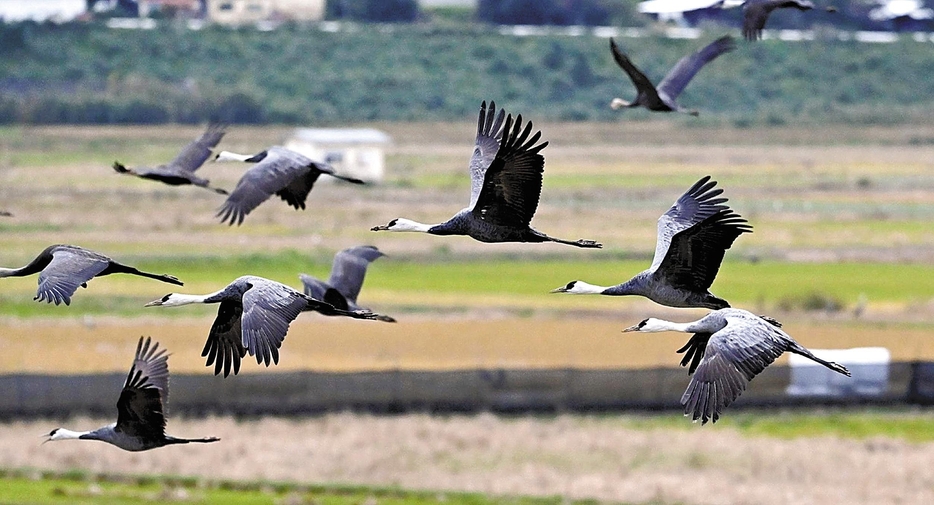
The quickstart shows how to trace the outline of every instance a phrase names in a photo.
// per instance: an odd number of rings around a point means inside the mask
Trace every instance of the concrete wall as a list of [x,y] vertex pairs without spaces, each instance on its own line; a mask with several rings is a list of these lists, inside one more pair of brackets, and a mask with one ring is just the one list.
[[[225,379],[209,375],[172,375],[170,383],[170,412],[191,414],[278,415],[317,413],[338,410],[364,410],[373,412],[430,411],[496,411],[500,412],[650,409],[680,409],[679,401],[689,379],[685,369],[658,368],[641,370],[521,369],[498,369],[440,372],[396,371],[361,373],[276,372],[248,374]],[[115,405],[126,374],[69,375],[57,376],[16,374],[0,376],[0,419],[85,414],[115,415]],[[934,367],[907,363],[895,363],[890,366],[887,389],[880,394],[871,396],[791,396],[786,393],[790,375],[788,367],[770,366],[752,382],[746,391],[730,409],[750,405],[802,405],[826,403],[887,403],[913,401],[934,402]]]

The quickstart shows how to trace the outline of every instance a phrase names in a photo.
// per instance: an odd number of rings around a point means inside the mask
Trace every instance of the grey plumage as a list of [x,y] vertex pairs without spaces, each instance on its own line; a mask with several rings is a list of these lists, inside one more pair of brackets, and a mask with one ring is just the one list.
[[705,175],[686,191],[658,221],[656,248],[651,266],[628,281],[611,287],[594,286],[576,280],[552,291],[576,294],[641,295],[663,305],[675,307],[704,307],[714,309],[730,307],[726,301],[711,294],[709,290],[717,274],[726,250],[730,248],[737,237],[753,230],[747,221],[726,205],[727,199],[719,197],[723,190],[715,187],[717,183]]
[[714,311],[696,322],[681,324],[671,323],[654,319],[647,319],[623,331],[682,331],[694,334],[685,346],[676,351],[685,355],[681,362],[682,366],[689,366],[688,373],[693,375],[688,386],[681,399],[685,414],[704,424],[710,421],[716,422],[720,416],[721,411],[740,396],[750,381],[784,352],[790,352],[804,356],[840,374],[850,376],[850,372],[842,365],[819,358],[798,343],[780,328],[780,324],[770,318],[764,318],[741,309],[726,308]]
[[551,237],[530,227],[530,222],[539,204],[544,168],[544,159],[540,152],[549,142],[538,143],[542,132],[532,133],[532,122],[526,122],[524,128],[521,114],[514,119],[503,110],[498,113],[494,102],[490,102],[489,110],[484,100],[480,109],[475,147],[469,166],[471,178],[471,192],[469,206],[456,214],[446,222],[435,225],[426,225],[402,218],[392,220],[388,225],[372,227],[372,231],[419,231],[437,235],[465,235],[482,242],[555,242],[585,248],[598,248],[603,246],[591,240],[570,241]]
[[0,277],[21,277],[39,273],[37,294],[34,299],[51,303],[70,305],[71,299],[78,287],[87,287],[87,282],[93,278],[118,273],[130,274],[149,278],[181,286],[183,283],[173,276],[147,273],[130,266],[121,264],[102,254],[78,246],[60,244],[46,247],[32,262],[18,269],[0,268]]
[[773,10],[780,8],[795,8],[802,11],[813,9],[815,6],[810,0],[747,0],[743,6],[743,25],[742,30],[745,40],[754,41],[761,38],[763,29],[769,16]]
[[278,364],[279,350],[291,323],[302,311],[315,311],[328,315],[338,315],[360,319],[377,319],[380,315],[364,310],[350,311],[338,309],[327,303],[313,298],[275,281],[256,276],[243,276],[236,279],[221,290],[207,295],[186,295],[171,293],[145,306],[177,306],[195,303],[219,303],[218,314],[210,330],[202,355],[207,357],[206,366],[214,365],[216,375],[223,371],[226,378],[232,370],[235,375],[239,372],[241,359],[248,353],[256,358],[258,364]]
[[209,180],[198,177],[194,173],[211,155],[212,150],[219,142],[226,133],[226,125],[216,124],[209,124],[203,134],[184,147],[174,159],[167,164],[151,168],[145,167],[130,169],[115,161],[113,165],[114,170],[122,174],[134,175],[141,178],[159,181],[171,185],[193,185],[212,190],[220,194],[228,194],[225,190],[210,186]]
[[[373,246],[357,246],[340,251],[334,257],[329,279],[325,282],[307,274],[300,274],[300,278],[303,284],[305,294],[313,298],[324,301],[339,309],[346,310],[369,310],[358,305],[357,300],[369,263],[385,255]],[[386,316],[381,316],[380,320],[387,322],[396,322],[393,318]]]
[[191,439],[176,438],[165,434],[165,408],[168,402],[168,376],[167,355],[165,350],[159,350],[159,343],[153,343],[149,337],[140,337],[134,360],[117,403],[118,417],[117,422],[89,432],[73,432],[59,428],[49,433],[49,440],[74,439],[103,441],[128,451],[143,451],[174,444],[205,443],[219,441],[214,437]]
[[217,213],[217,217],[230,225],[242,223],[246,215],[274,194],[296,209],[305,209],[307,197],[320,175],[325,174],[354,184],[364,184],[361,180],[336,174],[328,163],[316,162],[301,154],[281,146],[274,146],[243,160],[257,164],[246,171]]
[[656,112],[683,112],[696,116],[699,112],[682,108],[677,102],[678,97],[690,81],[702,67],[722,54],[735,49],[735,43],[731,37],[725,36],[718,39],[699,50],[680,59],[656,87],[631,61],[619,48],[611,37],[610,48],[615,61],[627,74],[638,91],[636,97],[631,103],[616,97],[611,103],[613,109],[624,107],[632,108],[641,106]]

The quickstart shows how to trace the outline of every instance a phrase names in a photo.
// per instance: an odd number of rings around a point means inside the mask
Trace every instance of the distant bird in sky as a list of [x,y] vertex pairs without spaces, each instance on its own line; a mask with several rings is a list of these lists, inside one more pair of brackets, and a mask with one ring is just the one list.
[[610,47],[615,61],[627,74],[637,89],[637,97],[630,102],[615,97],[610,104],[613,109],[642,107],[659,112],[681,112],[696,116],[700,112],[682,108],[677,102],[678,97],[690,81],[702,67],[722,54],[735,49],[735,41],[729,36],[724,36],[695,52],[680,59],[662,80],[656,88],[652,83],[631,61],[619,48],[611,37]]
[[232,369],[235,375],[239,372],[241,359],[248,353],[255,356],[258,364],[264,363],[268,367],[271,362],[278,364],[280,348],[291,323],[302,311],[315,311],[328,315],[339,315],[359,319],[377,319],[380,315],[367,311],[349,311],[338,309],[327,303],[313,298],[275,281],[256,276],[241,276],[219,291],[205,295],[192,295],[171,293],[144,306],[148,307],[157,306],[172,307],[198,303],[219,303],[218,314],[210,330],[202,355],[207,357],[206,366],[215,365],[215,376],[223,370],[226,378]]
[[[337,253],[334,258],[329,279],[325,282],[307,274],[300,274],[300,278],[303,284],[305,294],[318,300],[322,300],[339,309],[346,310],[369,310],[358,306],[357,301],[369,263],[385,255],[373,246],[359,246],[345,249]],[[381,315],[379,320],[386,322],[396,322],[393,318]]]
[[[743,35],[746,40],[753,41],[760,39],[762,35],[762,31],[770,14],[776,9],[783,8],[795,8],[802,11],[812,10],[816,5],[808,0],[747,0],[743,6],[743,25],[742,29]],[[828,7],[827,12],[835,12],[836,8]]]
[[61,428],[50,431],[47,441],[72,440],[97,440],[109,443],[125,451],[143,451],[174,444],[207,443],[219,441],[216,437],[193,439],[176,438],[165,434],[165,408],[168,402],[168,376],[167,355],[165,350],[158,350],[159,344],[151,342],[151,338],[140,337],[134,360],[117,403],[118,417],[117,422],[92,431],[77,432]]
[[34,299],[51,303],[70,305],[71,299],[78,287],[87,287],[87,282],[93,278],[116,273],[130,274],[149,278],[180,286],[184,284],[174,276],[163,274],[153,274],[141,271],[133,267],[121,264],[102,254],[78,246],[68,245],[52,245],[43,250],[33,261],[21,268],[0,268],[0,277],[22,277],[39,273],[38,290]]
[[115,161],[112,167],[120,174],[134,175],[141,178],[155,180],[171,185],[193,185],[212,190],[220,194],[228,194],[224,189],[212,187],[207,179],[197,177],[194,173],[211,155],[211,151],[219,142],[226,132],[224,125],[216,124],[210,124],[201,136],[184,147],[178,155],[170,163],[152,168],[145,167],[130,169]]
[[674,307],[702,307],[717,309],[729,307],[728,302],[711,294],[709,290],[717,274],[726,251],[741,234],[753,231],[746,220],[726,205],[727,198],[717,198],[723,190],[715,187],[716,182],[705,176],[684,193],[658,221],[656,250],[651,266],[625,282],[611,287],[597,286],[576,280],[551,292],[555,293],[619,295],[642,295],[662,305]]
[[305,201],[320,175],[325,174],[355,184],[363,184],[363,180],[336,174],[328,163],[316,162],[299,153],[281,146],[275,146],[254,155],[242,155],[222,150],[216,157],[216,161],[237,161],[258,163],[246,171],[217,213],[222,222],[241,225],[246,215],[274,194],[296,209],[306,209]]
[[709,421],[716,422],[720,416],[721,410],[729,405],[741,395],[750,381],[784,352],[791,352],[808,358],[836,372],[847,376],[851,375],[847,368],[839,364],[821,359],[799,344],[780,328],[781,324],[770,318],[764,318],[741,309],[726,308],[714,311],[699,320],[688,323],[676,323],[650,318],[622,331],[627,332],[646,332],[679,331],[694,334],[685,346],[676,352],[685,353],[680,366],[690,365],[689,372],[693,376],[681,399],[685,414],[705,424]]
[[540,131],[531,136],[532,122],[526,123],[523,130],[521,114],[513,121],[512,115],[505,116],[504,109],[497,116],[495,103],[491,102],[488,110],[484,100],[480,109],[476,142],[470,162],[471,192],[469,205],[446,222],[432,225],[401,218],[393,219],[386,225],[372,227],[372,231],[422,232],[437,235],[466,235],[482,242],[554,242],[585,248],[599,248],[603,246],[591,240],[569,241],[552,237],[531,228],[529,224],[538,206],[543,179],[544,159],[540,152],[548,143],[536,144],[542,135]]

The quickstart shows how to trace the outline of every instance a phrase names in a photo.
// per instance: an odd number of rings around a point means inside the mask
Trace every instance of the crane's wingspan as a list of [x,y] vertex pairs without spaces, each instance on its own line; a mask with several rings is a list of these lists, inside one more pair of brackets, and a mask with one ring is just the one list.
[[[258,163],[246,171],[217,213],[223,223],[229,221],[230,225],[242,223],[246,215],[271,196],[284,190],[297,179],[301,179],[309,173],[312,161],[298,153],[284,149],[269,149],[267,155]],[[284,193],[293,196],[292,189]],[[280,195],[288,201],[288,197]],[[305,185],[305,181],[298,184]],[[304,203],[304,196],[300,200]]]
[[322,301],[326,291],[331,288],[328,284],[312,276],[302,273],[304,274],[300,274],[300,279],[303,284],[303,291],[306,295]]
[[680,197],[658,220],[656,249],[650,270],[656,271],[668,253],[672,238],[676,234],[700,223],[706,219],[723,210],[729,210],[728,206],[723,204],[729,200],[725,198],[714,198],[721,194],[723,190],[719,188],[714,189],[718,182],[710,180],[710,176],[705,176],[699,180]]
[[211,155],[212,148],[216,147],[219,142],[226,133],[226,125],[213,123],[208,125],[206,131],[197,139],[186,145],[172,161],[166,166],[185,170],[183,171],[193,172],[200,168],[203,164]]
[[243,310],[242,319],[243,336],[241,341],[251,355],[255,355],[257,362],[269,366],[270,362],[278,364],[279,354],[278,350],[287,333],[290,324],[303,310],[307,310],[309,302],[302,294],[276,282],[269,282],[256,283],[242,295]]
[[206,366],[215,365],[214,372],[218,376],[223,369],[224,377],[228,377],[232,369],[235,376],[239,371],[242,358],[248,353],[242,342],[242,319],[243,306],[239,300],[227,299],[220,303],[217,315],[210,330],[208,338],[202,351],[202,357],[206,357]]
[[657,275],[664,276],[673,287],[701,292],[710,288],[718,272],[726,250],[730,248],[737,237],[744,233],[752,232],[752,228],[744,218],[727,208],[718,212],[699,223],[677,233],[672,238],[667,253],[656,271]]
[[501,109],[497,116],[495,102],[491,101],[488,109],[485,101],[483,101],[480,109],[475,147],[469,166],[471,178],[471,195],[468,208],[474,208],[484,183],[485,173],[495,158],[500,145],[500,140],[503,132],[502,128],[506,110]]
[[134,360],[117,403],[118,417],[115,430],[131,436],[158,439],[164,436],[165,420],[164,410],[168,396],[168,371],[166,350],[158,350],[158,343],[151,344],[151,337],[144,339],[140,337]]
[[79,286],[86,285],[87,282],[107,268],[110,262],[108,258],[87,250],[78,250],[64,246],[53,248],[51,262],[41,271],[38,280],[38,289],[35,299],[52,303],[70,305],[71,297],[76,291]]
[[337,253],[334,258],[328,284],[335,289],[349,301],[355,303],[363,284],[369,263],[385,255],[373,246],[359,246],[345,249]]
[[532,123],[528,122],[523,130],[521,114],[517,118],[513,125],[511,114],[506,117],[500,147],[493,161],[486,172],[483,185],[475,206],[471,210],[476,217],[491,224],[521,229],[528,226],[537,208],[541,191],[544,166],[544,158],[539,152],[548,145],[548,141],[535,145],[541,137],[540,130],[530,137]]
[[731,36],[725,36],[718,39],[701,49],[680,59],[659,84],[657,88],[659,93],[663,93],[673,100],[679,95],[690,81],[703,66],[724,53],[733,50],[736,46]]
[[761,372],[787,349],[787,342],[775,334],[777,329],[760,318],[736,318],[726,315],[727,325],[711,335],[699,364],[681,400],[686,415],[691,415],[693,420],[701,420],[702,424],[717,420],[722,409],[730,404],[743,393],[748,382]]
[[612,38],[610,38],[610,48],[615,61],[625,72],[633,83],[637,90],[637,93],[646,95],[649,101],[653,103],[661,103],[658,93],[655,86],[646,75],[642,73],[620,49]]
[[743,7],[743,24],[742,31],[744,38],[750,41],[761,39],[762,31],[771,12],[777,8],[789,8],[793,7],[803,11],[814,8],[814,4],[807,0],[748,0]]

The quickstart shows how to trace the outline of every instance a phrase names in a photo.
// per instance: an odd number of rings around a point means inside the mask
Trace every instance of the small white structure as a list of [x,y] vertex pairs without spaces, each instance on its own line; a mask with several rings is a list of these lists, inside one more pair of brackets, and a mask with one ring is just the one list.
[[637,4],[637,10],[641,13],[652,15],[660,22],[673,22],[680,26],[695,26],[703,19],[717,16],[720,10],[739,6],[743,4],[745,0],[647,0]]
[[385,148],[391,141],[390,136],[380,130],[363,128],[359,129],[341,128],[300,128],[285,142],[285,147],[297,151],[314,160],[326,161],[332,165],[340,174],[357,178],[367,182],[378,182],[383,180],[385,169]]
[[207,16],[210,21],[223,24],[235,25],[265,21],[295,21],[306,22],[323,20],[325,8],[325,0],[207,0]]
[[1,0],[0,5],[0,20],[6,23],[20,22],[29,20],[39,22],[51,21],[58,23],[69,22],[79,17],[87,11],[87,5],[86,0]]
[[885,347],[864,347],[860,348],[829,350],[812,349],[811,352],[822,359],[835,362],[847,367],[853,377],[847,377],[831,370],[807,358],[794,354],[790,354],[789,361],[791,376],[786,392],[789,396],[812,396],[835,397],[862,396],[879,396],[884,394],[888,388],[890,353]]

